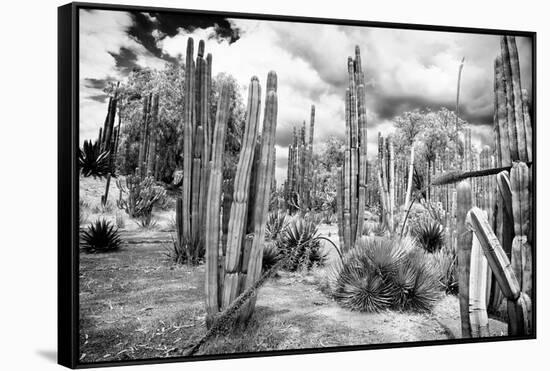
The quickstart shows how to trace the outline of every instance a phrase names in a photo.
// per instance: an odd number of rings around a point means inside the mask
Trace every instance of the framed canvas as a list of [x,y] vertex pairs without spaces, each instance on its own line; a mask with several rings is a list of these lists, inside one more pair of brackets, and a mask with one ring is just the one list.
[[152,363],[527,339],[536,337],[536,103],[535,32],[467,28],[99,4],[71,3],[59,8],[58,113],[59,162],[58,213],[59,364],[72,368]]

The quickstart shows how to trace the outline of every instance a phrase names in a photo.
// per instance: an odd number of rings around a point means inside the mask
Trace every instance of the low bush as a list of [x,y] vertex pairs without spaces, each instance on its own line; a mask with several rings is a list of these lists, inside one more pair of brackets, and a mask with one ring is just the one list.
[[265,243],[263,248],[262,269],[263,272],[267,271],[279,261],[281,257],[279,249],[273,244],[269,244]]
[[124,183],[122,179],[117,179],[116,183],[120,193],[117,202],[117,206],[128,214],[132,218],[148,218],[150,220],[154,206],[160,206],[166,202],[166,191],[163,187],[155,185],[154,178],[148,177],[142,180],[139,176],[130,175],[125,178]]
[[444,289],[447,294],[458,295],[458,283],[457,260],[457,256],[456,251],[452,248],[444,245],[440,250],[430,255],[434,269],[438,275],[440,286]]

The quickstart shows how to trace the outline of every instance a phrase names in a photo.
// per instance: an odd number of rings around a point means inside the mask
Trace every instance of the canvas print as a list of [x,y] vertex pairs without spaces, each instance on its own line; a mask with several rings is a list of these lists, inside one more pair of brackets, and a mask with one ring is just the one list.
[[534,335],[534,198],[533,37],[527,34],[466,32],[267,19],[180,11],[83,9],[78,9],[79,177],[78,360],[82,364],[180,357],[218,356],[295,350],[344,349],[350,346],[389,345],[477,338],[495,339],[528,337]]

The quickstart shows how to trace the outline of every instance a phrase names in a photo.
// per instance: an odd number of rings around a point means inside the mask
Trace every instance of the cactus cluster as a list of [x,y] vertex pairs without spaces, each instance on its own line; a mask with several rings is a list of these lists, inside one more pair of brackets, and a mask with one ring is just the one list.
[[287,171],[287,179],[284,185],[284,189],[286,205],[289,212],[310,210],[312,206],[312,196],[315,189],[314,180],[313,145],[315,118],[315,105],[311,106],[309,133],[306,133],[306,124],[305,120],[298,133],[295,126],[293,133],[293,140],[289,147]]
[[[226,237],[220,222],[221,201],[225,196],[222,191],[223,152],[228,113],[229,86],[223,85],[214,130],[210,181],[208,185],[206,215],[206,269],[207,323],[211,325],[217,314],[230,306],[240,294],[255,284],[261,273],[263,248],[273,174],[275,134],[277,121],[277,77],[275,72],[269,72],[267,79],[267,91],[265,101],[263,128],[260,141],[258,137],[261,100],[261,87],[257,77],[252,78],[249,86],[245,126],[237,168],[235,175]],[[255,304],[254,297],[241,308],[240,319],[245,322],[251,314]]]
[[[183,118],[182,122],[183,142],[182,156],[183,160],[181,206],[176,208],[178,244],[186,250],[198,250],[204,244],[206,201],[209,179],[211,175],[210,166],[212,151],[213,129],[210,120],[211,71],[212,59],[211,53],[204,57],[205,45],[203,40],[199,41],[196,60],[194,60],[194,40],[190,37],[187,42],[184,87]],[[140,173],[153,170],[153,166],[149,160],[149,167],[144,162]],[[152,159],[153,155],[145,156],[146,150],[142,152],[140,147],[140,159]],[[153,105],[153,116],[158,111],[158,98],[152,100],[157,103]]]
[[359,46],[355,46],[355,58],[349,57],[347,62],[348,74],[348,85],[345,96],[345,146],[343,167],[339,169],[337,191],[337,203],[338,207],[337,216],[341,250],[345,252],[353,248],[362,234],[366,197],[367,169],[367,127],[365,86]]

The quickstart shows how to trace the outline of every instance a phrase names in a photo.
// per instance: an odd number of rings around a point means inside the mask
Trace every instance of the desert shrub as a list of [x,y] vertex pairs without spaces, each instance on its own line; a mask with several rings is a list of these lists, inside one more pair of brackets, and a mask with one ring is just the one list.
[[262,271],[264,272],[268,270],[277,263],[280,259],[281,258],[279,249],[273,244],[264,244],[263,250],[262,267]]
[[313,220],[306,218],[297,218],[288,224],[281,233],[281,237],[276,243],[282,257],[285,259],[284,268],[290,271],[295,271],[301,269],[310,269],[314,266],[320,266],[324,265],[327,259],[327,254],[322,251],[322,246],[319,239],[317,239],[318,225]]
[[355,311],[370,312],[376,312],[387,309],[423,311],[428,311],[437,299],[439,294],[438,282],[427,260],[421,258],[423,251],[416,247],[410,239],[393,241],[387,238],[371,237],[363,238],[356,248],[349,251],[344,257],[342,262],[336,262],[331,271],[331,292],[336,301],[344,307]]
[[110,156],[108,151],[101,151],[99,142],[93,142],[90,140],[85,140],[81,149],[79,149],[79,167],[81,174],[85,177],[91,176],[94,178],[107,176],[111,171]]
[[266,238],[272,240],[277,240],[284,228],[287,224],[287,214],[283,212],[279,211],[269,213],[266,225]]
[[160,186],[156,186],[153,177],[148,177],[142,180],[139,176],[130,175],[125,178],[125,182],[118,178],[116,183],[120,193],[117,203],[118,207],[126,212],[131,218],[142,217],[151,218],[152,211],[154,206],[163,204],[166,200],[166,190]]
[[445,244],[442,248],[431,255],[432,264],[437,275],[438,275],[440,286],[444,289],[446,293],[455,295],[458,294],[458,283],[457,260],[457,255],[455,249],[446,245]]
[[433,253],[440,250],[445,243],[445,232],[442,226],[438,223],[434,221],[429,221],[418,226],[413,230],[412,234],[415,238],[417,245],[429,253]]
[[122,243],[118,229],[110,222],[104,219],[98,219],[95,223],[91,223],[81,234],[81,247],[87,252],[109,252],[118,250]]

